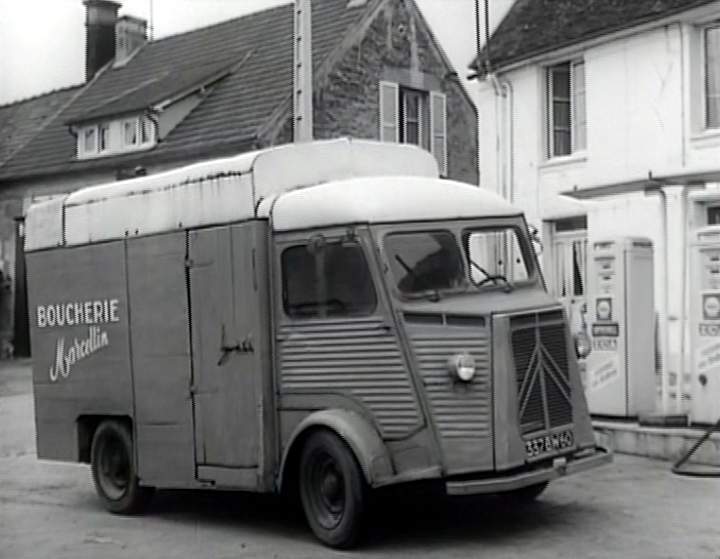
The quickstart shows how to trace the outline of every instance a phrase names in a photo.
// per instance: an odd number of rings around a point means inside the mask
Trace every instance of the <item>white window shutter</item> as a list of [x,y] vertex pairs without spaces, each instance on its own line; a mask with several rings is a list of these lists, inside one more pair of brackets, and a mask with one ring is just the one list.
[[431,150],[437,161],[441,176],[447,176],[448,170],[447,143],[447,109],[446,94],[435,91],[430,91],[430,106]]
[[379,109],[380,141],[385,142],[399,142],[399,87],[397,83],[381,81],[379,85]]

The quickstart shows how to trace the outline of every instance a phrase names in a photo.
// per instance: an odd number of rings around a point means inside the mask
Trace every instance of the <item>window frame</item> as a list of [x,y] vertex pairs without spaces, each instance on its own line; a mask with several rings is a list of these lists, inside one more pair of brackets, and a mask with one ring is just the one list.
[[[545,132],[545,159],[550,161],[559,159],[575,157],[586,152],[588,131],[587,120],[587,91],[586,64],[583,57],[577,57],[555,62],[543,67],[545,84],[545,99],[544,103],[545,113],[545,122],[544,126]],[[556,153],[555,136],[555,99],[554,82],[555,72],[562,67],[567,67],[568,83],[568,114],[569,122],[567,128],[569,135],[569,153]],[[577,117],[578,98],[581,94],[583,98],[583,118],[579,124]],[[582,67],[582,85],[580,88],[576,78],[577,70]],[[578,144],[580,125],[582,125],[583,135],[583,145]]]
[[[418,122],[418,146],[430,152],[436,158],[440,175],[444,177],[448,176],[449,170],[448,135],[448,94],[439,88],[438,84],[424,84],[419,87],[415,84],[406,85],[410,82],[380,80],[378,87],[378,137],[381,142],[396,143],[408,143],[405,139],[405,97],[404,92],[416,92],[420,97]],[[434,110],[436,106],[441,107],[441,115]]]
[[[367,270],[367,276],[373,296],[373,305],[366,311],[341,314],[333,314],[321,313],[305,316],[291,313],[288,308],[287,277],[284,256],[288,250],[300,248],[308,248],[314,240],[306,238],[301,238],[289,240],[280,247],[277,254],[278,269],[280,273],[280,281],[278,282],[280,290],[280,310],[282,317],[286,320],[296,321],[331,320],[350,320],[366,318],[377,314],[380,306],[380,294],[377,287],[373,271],[371,267],[371,260],[368,256],[363,243],[359,238],[349,241],[347,239],[323,237],[323,245],[353,246],[358,249]],[[315,276],[315,282],[327,286],[326,278],[319,282]],[[316,275],[318,270],[318,259],[314,260]],[[318,288],[316,287],[316,296]]]

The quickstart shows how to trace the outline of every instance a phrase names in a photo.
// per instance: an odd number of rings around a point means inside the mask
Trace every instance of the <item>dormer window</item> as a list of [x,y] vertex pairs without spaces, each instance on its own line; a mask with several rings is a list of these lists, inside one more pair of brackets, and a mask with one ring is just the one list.
[[82,126],[79,130],[78,137],[78,158],[83,159],[149,149],[155,145],[155,127],[153,121],[146,115],[115,120]]

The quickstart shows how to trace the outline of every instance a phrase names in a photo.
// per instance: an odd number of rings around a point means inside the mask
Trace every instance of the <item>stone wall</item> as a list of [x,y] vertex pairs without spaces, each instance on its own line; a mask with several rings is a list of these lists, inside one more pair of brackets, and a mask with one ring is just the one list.
[[[457,78],[447,66],[435,48],[429,31],[419,18],[413,16],[414,8],[408,0],[390,0],[380,9],[339,60],[330,60],[330,71],[321,79],[315,79],[314,106],[314,133],[316,139],[327,139],[345,136],[379,140],[379,81],[401,75],[420,81],[430,82],[447,96],[447,126],[448,174],[449,178],[478,185],[477,149],[477,114],[474,106]],[[263,145],[292,142],[292,120],[289,113],[281,126]]]

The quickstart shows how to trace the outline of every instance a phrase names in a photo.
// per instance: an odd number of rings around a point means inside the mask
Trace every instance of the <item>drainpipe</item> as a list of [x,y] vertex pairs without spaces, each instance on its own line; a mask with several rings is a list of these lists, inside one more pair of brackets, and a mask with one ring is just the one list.
[[669,344],[668,322],[669,318],[669,287],[668,276],[669,250],[668,243],[667,196],[661,183],[653,182],[652,176],[652,172],[648,172],[648,178],[651,183],[645,190],[646,195],[653,195],[657,194],[660,198],[661,204],[661,237],[663,245],[661,270],[663,275],[663,296],[661,314],[665,320],[660,322],[661,334],[661,356],[662,360],[661,379],[661,405],[663,415],[669,415],[669,372],[668,368]]
[[506,142],[506,162],[507,174],[506,178],[507,182],[506,189],[508,202],[514,203],[514,98],[512,84],[508,81],[502,82],[502,96],[505,101],[506,111],[506,116],[505,131],[507,135]]

